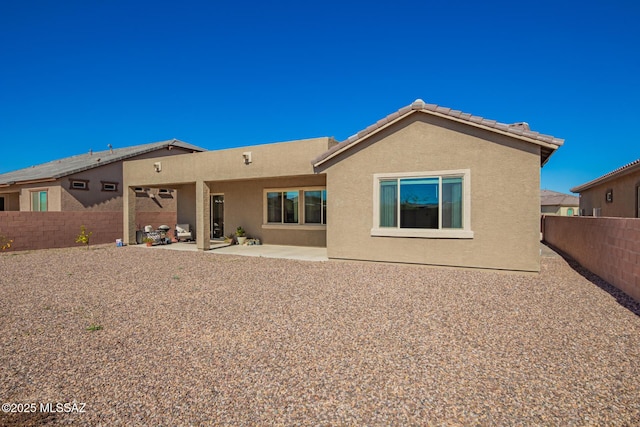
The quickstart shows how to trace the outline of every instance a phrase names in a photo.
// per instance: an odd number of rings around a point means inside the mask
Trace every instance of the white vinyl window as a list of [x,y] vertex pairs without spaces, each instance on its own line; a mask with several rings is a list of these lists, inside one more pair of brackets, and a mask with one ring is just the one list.
[[386,174],[374,174],[374,202],[373,225],[371,232],[373,236],[444,238],[473,238],[473,233],[470,228],[470,170],[454,170],[444,171]]

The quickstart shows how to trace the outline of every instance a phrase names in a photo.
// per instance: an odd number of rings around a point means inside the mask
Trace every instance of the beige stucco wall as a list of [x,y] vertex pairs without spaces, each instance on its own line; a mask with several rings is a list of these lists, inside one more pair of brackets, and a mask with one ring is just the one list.
[[[10,202],[10,209],[5,206],[6,210],[12,210],[31,211],[31,192],[36,191],[48,191],[48,211],[104,211],[121,212],[123,208],[123,175],[122,162],[115,162],[50,181],[28,184],[16,184],[0,189],[0,195]],[[155,199],[141,200],[147,196],[138,197],[139,211],[156,211],[175,210],[175,194],[171,197],[160,197]],[[161,149],[133,157],[132,159],[148,159],[161,158],[187,153],[191,155],[192,151],[173,146],[171,150]],[[70,189],[70,179],[89,181],[87,190]],[[118,192],[103,192],[101,181],[118,183]],[[158,193],[157,190],[148,193]]]
[[57,180],[52,182],[31,184],[25,184],[18,187],[20,194],[19,199],[20,211],[31,211],[31,194],[35,191],[47,191],[48,211],[61,211],[61,180]]
[[242,226],[245,230],[248,237],[257,238],[267,244],[274,244],[304,246],[326,246],[326,230],[325,226],[311,225],[304,226],[288,225],[264,225],[263,211],[265,202],[264,195],[264,190],[271,189],[297,189],[304,187],[326,186],[325,174],[316,175],[258,180],[215,182],[209,183],[212,194],[224,194],[224,212],[225,222],[224,235],[233,234],[238,226]]
[[[206,230],[202,227],[203,221],[209,221],[208,209],[199,211],[197,207],[203,195],[196,190],[200,184],[207,188],[210,194],[225,193],[225,236],[233,233],[238,225],[242,225],[250,237],[260,238],[264,243],[316,246],[325,246],[325,230],[311,230],[292,227],[278,230],[262,227],[263,189],[273,187],[297,187],[309,185],[325,185],[325,176],[315,176],[311,161],[327,150],[332,143],[330,138],[319,138],[214,151],[162,158],[160,172],[155,172],[157,159],[130,161],[123,164],[124,187],[165,187],[178,189],[177,215],[179,223],[189,223],[196,236],[198,247],[205,250],[208,246],[198,234],[197,229]],[[244,160],[243,153],[250,153],[251,162],[247,164]],[[132,230],[125,229],[125,237],[132,238]],[[123,215],[130,217],[133,213],[130,207]],[[125,218],[125,227],[132,222]]]
[[[152,159],[148,160],[128,161],[124,163],[124,172],[125,186],[169,186],[200,181],[215,181],[253,179],[261,179],[267,177],[281,177],[313,174],[312,160],[327,150],[330,143],[330,138],[319,138],[222,150],[188,154],[183,156],[168,157],[161,160],[161,172],[155,173],[154,165],[158,160]],[[245,165],[242,155],[245,152],[251,152],[252,162]]]
[[[321,169],[327,173],[327,204],[329,223],[327,237],[328,254],[330,258],[339,258],[530,271],[539,271],[540,207],[540,163],[539,146],[423,114],[414,115],[386,129],[345,154],[339,162],[331,161]],[[453,170],[470,169],[471,193],[471,229],[474,233],[473,239],[372,237],[373,215],[373,175],[377,173],[417,172]]]
[[[640,186],[640,168],[638,170],[605,183],[595,186],[580,193],[580,210],[584,209],[585,216],[593,216],[593,208],[600,208],[602,217],[622,217],[633,218],[638,216],[637,208],[638,204],[637,195],[637,187]],[[606,194],[609,189],[613,189],[613,203],[607,203],[605,199]]]

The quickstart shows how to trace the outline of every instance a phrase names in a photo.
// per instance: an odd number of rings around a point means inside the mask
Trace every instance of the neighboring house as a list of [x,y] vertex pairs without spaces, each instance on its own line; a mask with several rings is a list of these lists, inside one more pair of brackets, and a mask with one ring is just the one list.
[[576,196],[566,194],[549,190],[541,190],[540,197],[541,213],[545,215],[574,216],[579,215],[579,198]]
[[[160,142],[96,152],[91,152],[61,159],[0,175],[0,211],[122,211],[122,164],[124,160],[152,158],[205,151],[203,149],[174,139]],[[139,188],[138,193],[142,196],[139,205],[139,210],[152,211],[164,208],[175,209],[172,193],[168,190],[156,189],[152,192],[145,188]],[[167,199],[163,203],[156,203],[156,196]]]
[[575,193],[580,193],[580,207],[581,215],[588,216],[622,217],[635,218],[640,218],[640,159],[630,163],[591,181],[571,189]]
[[199,153],[189,157],[179,156],[162,158],[159,173],[151,160],[129,161],[124,163],[124,239],[132,244],[135,240],[135,186],[170,187],[178,190],[177,222],[192,224],[198,249],[210,249],[210,238],[233,233],[241,225],[249,236],[261,239],[263,243],[310,246],[326,246],[329,258],[528,271],[539,271],[540,168],[564,140],[531,131],[526,123],[504,124],[417,100],[339,144],[329,137]]

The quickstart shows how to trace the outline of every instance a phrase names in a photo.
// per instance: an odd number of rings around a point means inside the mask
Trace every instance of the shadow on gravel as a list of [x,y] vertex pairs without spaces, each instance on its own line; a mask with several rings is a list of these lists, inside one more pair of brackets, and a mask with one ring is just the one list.
[[0,415],[0,426],[13,427],[25,427],[48,426],[58,425],[58,421],[57,414],[53,413],[40,412],[24,413],[8,413],[2,412]]
[[589,281],[614,297],[619,304],[633,313],[637,316],[640,316],[640,302],[636,301],[632,298],[597,275],[588,270],[582,266],[575,260],[567,254],[555,247],[545,242],[543,244],[563,258],[572,269]]

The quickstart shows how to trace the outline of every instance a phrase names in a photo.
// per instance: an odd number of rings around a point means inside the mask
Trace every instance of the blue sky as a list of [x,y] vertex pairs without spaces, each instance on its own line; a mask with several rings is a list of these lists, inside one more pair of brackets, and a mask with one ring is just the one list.
[[564,192],[640,157],[639,129],[640,105],[640,3],[631,0],[602,2],[554,1],[519,2],[509,1],[321,1],[226,2],[208,1],[55,1],[9,0],[0,4],[0,131],[1,138],[0,173],[75,154],[146,143],[175,138],[209,149],[215,149],[323,136],[344,139],[417,98],[505,123],[527,121],[534,130],[566,140],[542,170],[542,187]]

